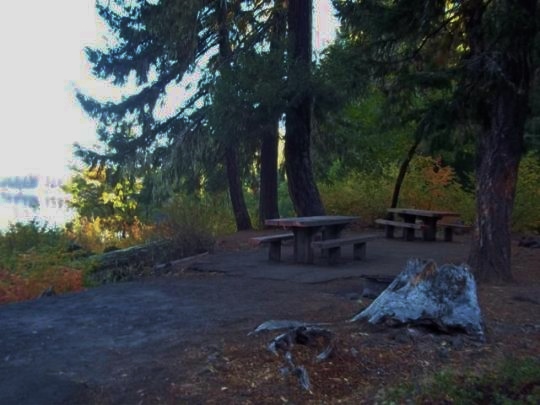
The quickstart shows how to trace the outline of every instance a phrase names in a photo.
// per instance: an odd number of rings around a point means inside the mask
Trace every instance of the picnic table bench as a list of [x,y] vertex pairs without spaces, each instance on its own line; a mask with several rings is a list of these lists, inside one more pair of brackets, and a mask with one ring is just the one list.
[[288,240],[292,240],[295,235],[291,232],[288,233],[276,234],[250,238],[251,245],[258,245],[269,244],[269,261],[281,261],[281,250],[282,242]]
[[357,235],[359,236],[354,236],[316,241],[312,242],[312,247],[321,249],[323,253],[323,257],[326,257],[329,264],[334,264],[338,262],[341,254],[340,250],[342,246],[353,245],[353,260],[363,260],[366,255],[366,243],[371,240],[381,238],[377,235]]
[[468,225],[460,224],[452,224],[442,223],[438,225],[443,229],[444,233],[444,240],[448,242],[454,241],[453,240],[454,229],[455,230],[462,230],[466,231],[471,229],[472,227]]
[[[350,216],[324,216],[293,217],[269,219],[265,221],[266,225],[287,229],[292,231],[292,236],[294,243],[294,260],[298,263],[313,263],[314,259],[313,248],[312,243],[317,232],[321,231],[322,241],[340,239],[342,230],[348,225],[358,219],[358,217]],[[276,260],[278,257],[278,248],[280,256],[281,241],[289,239],[291,234],[287,233],[281,238],[277,238],[270,236],[270,239],[263,239],[264,242],[270,243],[270,249],[269,256],[270,260]],[[334,246],[332,255],[337,258],[340,254],[340,246]],[[328,251],[329,248],[324,251]]]
[[[386,236],[392,239],[395,226],[396,227],[403,227],[403,239],[410,241],[414,240],[414,233],[417,228],[423,231],[423,239],[426,241],[436,241],[437,223],[442,217],[456,217],[460,216],[457,212],[430,210],[424,210],[408,208],[390,208],[386,210],[391,214],[396,214],[401,217],[404,221],[396,221],[384,219],[379,219],[375,222],[386,226]],[[422,223],[417,223],[418,219]]]
[[394,229],[397,227],[405,228],[403,236],[405,240],[414,240],[414,231],[419,230],[423,228],[423,224],[417,223],[410,223],[402,221],[398,221],[383,219],[377,219],[374,221],[378,224],[385,225],[386,238],[394,238]]

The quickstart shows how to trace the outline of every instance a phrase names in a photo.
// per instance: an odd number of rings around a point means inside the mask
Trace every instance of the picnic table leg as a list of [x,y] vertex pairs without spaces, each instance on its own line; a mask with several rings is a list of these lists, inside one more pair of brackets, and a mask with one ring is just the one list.
[[270,242],[269,251],[269,260],[271,261],[280,262],[281,260],[281,240],[276,241]]
[[[403,228],[403,238],[408,241],[413,241],[415,237],[415,229],[413,228]],[[404,220],[404,222],[414,224],[416,220],[416,216],[414,215],[403,214],[402,216]]]
[[452,242],[453,240],[453,228],[449,227],[445,227],[444,230],[444,240],[447,242]]
[[363,243],[358,243],[353,245],[353,259],[356,260],[361,260],[365,259],[366,255],[366,242],[361,242]]
[[[340,237],[342,231],[345,227],[345,225],[334,225],[323,228],[322,235],[322,240],[337,239]],[[341,256],[341,248],[342,247],[338,246],[330,249],[323,249],[321,253],[322,258],[327,258],[330,264],[337,263],[337,262]]]
[[423,239],[426,241],[435,241],[436,239],[436,230],[437,218],[424,218],[423,221],[425,226],[423,229]]
[[294,252],[295,262],[302,263],[313,263],[313,249],[311,245],[313,236],[317,230],[316,228],[296,228],[293,230],[294,234]]
[[385,236],[390,239],[394,238],[394,231],[395,227],[391,225],[385,225]]

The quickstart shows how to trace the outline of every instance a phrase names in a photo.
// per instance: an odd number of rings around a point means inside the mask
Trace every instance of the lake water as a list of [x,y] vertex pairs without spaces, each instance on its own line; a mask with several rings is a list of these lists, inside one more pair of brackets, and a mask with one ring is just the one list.
[[51,225],[61,226],[74,217],[74,212],[66,205],[70,196],[59,190],[50,190],[40,193],[34,193],[27,191],[22,191],[6,189],[0,190],[0,230],[5,231],[8,227],[10,223],[21,222],[28,222],[35,219],[42,223],[47,223]]

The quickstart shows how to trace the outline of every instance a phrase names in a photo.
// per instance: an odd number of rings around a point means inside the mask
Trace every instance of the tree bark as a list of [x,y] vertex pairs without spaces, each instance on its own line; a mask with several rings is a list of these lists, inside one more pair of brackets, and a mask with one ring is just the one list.
[[[312,102],[312,96],[308,86],[300,85],[300,80],[309,82],[312,50],[312,0],[290,0],[288,4],[288,19],[289,78],[292,88],[301,88],[293,95],[286,112],[285,158],[289,192],[296,212],[299,216],[323,215],[325,211],[314,178],[310,153]],[[300,79],[300,71],[303,77]]]
[[229,186],[229,193],[236,223],[237,231],[253,229],[243,194],[242,184],[240,178],[237,162],[238,161],[236,151],[233,147],[227,145],[225,154],[226,162],[227,175]]
[[[270,114],[268,123],[263,129],[261,136],[261,151],[260,184],[259,207],[259,218],[260,226],[264,227],[264,222],[266,219],[279,218],[278,197],[278,157],[279,135],[279,123],[281,112],[274,114]],[[270,46],[270,52],[278,52],[286,33],[286,19],[281,17],[282,13],[287,7],[283,0],[275,0],[274,5],[279,15],[275,16],[275,23],[271,29]]]
[[[482,27],[486,25],[487,13],[481,1],[473,2],[466,16],[466,23],[470,37],[471,55],[469,62],[470,80],[486,89],[484,94],[479,94],[477,114],[481,124],[481,130],[476,141],[476,205],[477,215],[469,261],[479,281],[502,282],[512,281],[511,262],[511,217],[514,201],[519,163],[523,152],[524,126],[527,114],[531,74],[531,50],[536,29],[535,22],[536,0],[497,1],[500,8],[498,24],[504,26],[504,35],[495,42]],[[494,66],[498,70],[494,74]]]
[[[253,229],[247,208],[244,197],[238,162],[237,153],[229,139],[225,146],[225,156],[230,198],[236,223],[237,231]],[[232,53],[229,37],[229,31],[227,25],[227,13],[226,2],[220,1],[217,6],[218,8],[217,12],[219,28],[218,31],[219,53],[222,64],[221,69],[228,69]]]
[[279,140],[278,135],[278,122],[276,118],[274,123],[266,127],[263,131],[261,142],[261,157],[260,180],[260,190],[259,215],[260,225],[263,226],[266,219],[279,218],[278,199],[278,144]]

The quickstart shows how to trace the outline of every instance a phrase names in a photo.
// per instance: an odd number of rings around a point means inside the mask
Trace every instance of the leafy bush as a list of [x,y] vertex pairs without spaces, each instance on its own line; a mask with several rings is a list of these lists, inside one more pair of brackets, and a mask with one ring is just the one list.
[[83,270],[59,266],[36,269],[36,270],[25,274],[21,274],[0,268],[0,304],[17,301],[32,299],[37,297],[48,288],[52,288],[55,293],[62,293],[72,291],[79,291],[83,289]]
[[193,252],[210,249],[217,235],[235,232],[235,224],[226,194],[213,195],[206,195],[201,197],[177,194],[167,203],[162,212],[162,217],[156,225],[156,232],[160,237],[173,240],[187,252]]
[[361,216],[362,221],[370,223],[375,219],[383,215],[390,202],[394,179],[393,170],[391,168],[379,175],[368,173],[356,172],[344,179],[330,184],[323,184],[319,187],[322,199],[328,214],[353,215]]
[[54,227],[50,227],[46,224],[40,224],[37,220],[33,220],[27,223],[19,223],[11,224],[5,233],[0,232],[0,265],[7,267],[11,267],[14,263],[14,261],[19,254],[24,253],[32,249],[42,252],[48,252],[61,250],[67,248],[69,241],[61,229]]
[[36,220],[28,223],[18,223],[11,225],[5,233],[0,233],[0,303],[22,300],[36,297],[46,289],[51,287],[57,293],[70,291],[83,289],[83,274],[84,266],[77,264],[75,252],[68,252],[69,239],[60,228],[49,228],[46,224],[40,225]]
[[[399,201],[399,206],[423,209],[436,209],[458,211],[465,222],[472,223],[474,216],[474,198],[472,194],[465,191],[457,181],[454,171],[451,167],[443,165],[432,157],[422,157],[418,156],[412,161],[402,186]],[[369,223],[376,218],[384,216],[390,203],[398,172],[398,167],[393,164],[387,166],[380,174],[372,173],[356,172],[341,180],[328,184],[321,184],[320,190],[326,208],[329,214],[345,214],[358,215],[365,221]]]
[[100,228],[109,232],[117,233],[126,238],[130,237],[129,231],[137,225],[140,208],[139,200],[143,185],[141,179],[121,178],[113,180],[107,176],[107,170],[103,167],[98,167],[83,170],[75,174],[63,189],[72,196],[68,205],[77,211],[79,217],[91,222],[98,218]]
[[527,155],[522,159],[519,170],[515,201],[512,218],[512,228],[516,231],[523,231],[532,230],[540,233],[540,156],[531,153]]
[[403,184],[399,201],[399,206],[433,210],[447,210],[459,212],[462,220],[469,224],[473,222],[475,215],[474,193],[466,192],[458,181],[454,170],[452,167],[444,165],[438,160],[428,156],[416,156],[411,163]]
[[290,198],[288,188],[287,181],[283,180],[278,183],[278,204],[279,212],[281,217],[288,217],[296,215],[294,209],[293,204]]
[[106,219],[97,217],[93,219],[79,216],[66,226],[67,232],[70,239],[74,241],[84,249],[90,252],[101,252],[109,250],[112,248],[124,248],[143,243],[152,233],[153,227],[142,223],[136,218],[133,219],[131,224],[124,226],[124,232],[119,232],[111,228]]

